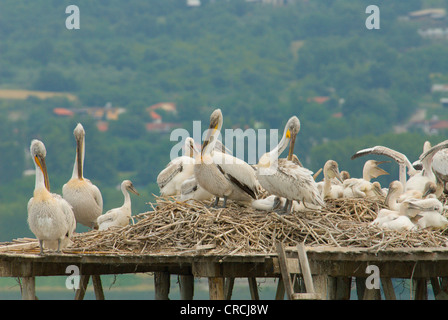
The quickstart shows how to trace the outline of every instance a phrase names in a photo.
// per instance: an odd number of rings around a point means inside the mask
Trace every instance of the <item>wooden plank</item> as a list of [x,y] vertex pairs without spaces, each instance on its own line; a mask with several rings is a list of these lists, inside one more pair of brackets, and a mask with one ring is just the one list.
[[381,283],[383,290],[384,295],[386,300],[396,300],[396,297],[393,285],[392,280],[391,278],[381,278]]
[[292,295],[292,299],[295,300],[320,300],[320,295],[316,293],[293,293]]
[[90,277],[90,275],[81,275],[80,278],[79,289],[76,290],[75,295],[75,300],[83,300],[85,295]]
[[327,281],[328,277],[325,275],[314,275],[313,277],[313,281],[316,293],[319,294],[320,299],[322,300],[326,300],[327,298],[327,292],[328,286]]
[[285,251],[282,243],[278,242],[276,244],[276,248],[278,255],[280,269],[286,294],[288,300],[292,300],[293,289],[291,280],[290,275],[288,271],[286,257]]
[[248,278],[250,293],[252,301],[253,300],[259,300],[258,286],[257,285],[256,278],[254,277],[250,277]]
[[182,300],[193,300],[194,292],[194,276],[192,275],[180,275],[179,278],[180,298]]
[[231,300],[231,298],[233,291],[234,284],[235,278],[233,277],[227,277],[226,279],[225,277],[224,295],[225,300]]
[[155,300],[169,300],[170,282],[170,273],[166,272],[155,272],[154,275],[154,282]]
[[413,279],[415,291],[414,298],[415,296],[415,300],[427,300],[428,298],[427,283],[427,279],[423,279],[425,278],[421,279]]
[[210,277],[208,278],[209,286],[209,294],[210,300],[224,300],[224,278],[222,277]]
[[36,242],[30,242],[13,244],[4,246],[0,246],[0,252],[10,251],[19,250],[26,250],[39,247],[39,245],[38,241],[34,241]]
[[336,291],[335,295],[336,295],[335,299],[338,300],[350,300],[351,290],[351,286],[352,278],[350,277],[336,277]]
[[35,277],[26,277],[22,278],[22,300],[36,300],[35,289]]
[[105,300],[105,298],[101,280],[100,275],[92,275],[92,281],[94,289],[96,300]]
[[299,243],[297,246],[298,254],[299,257],[300,267],[302,271],[302,275],[304,280],[307,293],[315,293],[314,286],[308,259],[305,249],[305,247],[303,243]]
[[276,291],[275,300],[284,300],[285,293],[285,289],[282,277],[279,277]]

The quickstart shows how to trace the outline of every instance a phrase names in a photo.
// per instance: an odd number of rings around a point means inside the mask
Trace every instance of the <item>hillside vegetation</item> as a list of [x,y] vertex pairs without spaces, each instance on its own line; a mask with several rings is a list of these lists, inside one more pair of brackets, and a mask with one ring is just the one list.
[[[251,128],[282,129],[288,118],[296,114],[302,123],[295,152],[307,167],[316,172],[330,158],[339,162],[341,168],[359,177],[365,159],[350,160],[350,156],[359,149],[378,144],[389,146],[407,154],[413,162],[418,156],[426,139],[434,143],[445,139],[443,130],[438,135],[426,136],[416,129],[400,134],[394,132],[394,126],[406,124],[415,111],[424,105],[432,115],[448,118],[439,101],[442,95],[430,93],[432,84],[448,82],[448,40],[423,38],[417,31],[422,28],[447,28],[447,19],[407,19],[409,12],[433,7],[448,9],[448,0],[375,1],[381,12],[381,29],[369,31],[365,26],[367,1],[338,0],[332,1],[287,1],[284,7],[240,0],[220,1],[201,1],[200,7],[189,7],[181,0],[42,1],[2,0],[0,17],[0,90],[31,90],[69,93],[79,98],[75,100],[57,96],[50,98],[0,99],[0,241],[31,234],[26,223],[26,206],[34,187],[34,176],[22,176],[25,169],[34,169],[27,153],[32,138],[39,138],[46,144],[49,175],[54,191],[60,193],[63,184],[70,178],[75,154],[73,130],[77,122],[82,122],[86,130],[85,175],[102,189],[106,210],[122,204],[122,195],[116,187],[124,179],[132,179],[142,196],[133,199],[133,213],[146,212],[153,193],[158,193],[155,181],[158,173],[168,163],[170,150],[179,141],[170,141],[170,134],[146,130],[145,124],[154,121],[145,108],[162,101],[176,104],[177,113],[160,111],[163,121],[177,123],[191,133],[193,120],[200,120],[204,131],[213,108],[219,107],[224,112],[224,128]],[[103,106],[108,103],[126,110],[117,120],[109,120],[108,131],[98,131],[96,119],[78,112],[71,116],[57,116],[54,108],[77,110],[88,107]],[[80,8],[80,30],[67,30],[65,8],[73,3]],[[383,167],[392,174],[381,178],[384,185],[397,177],[397,165],[391,163]]]

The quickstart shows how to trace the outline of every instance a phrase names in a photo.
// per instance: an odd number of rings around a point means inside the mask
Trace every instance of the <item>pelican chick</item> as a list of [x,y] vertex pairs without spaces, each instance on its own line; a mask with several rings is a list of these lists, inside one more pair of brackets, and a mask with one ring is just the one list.
[[[300,129],[300,122],[298,118],[294,116],[287,121],[282,138],[277,146],[272,150],[261,157],[258,164],[257,177],[262,187],[269,193],[287,199],[286,204],[281,213],[285,212],[290,213],[293,200],[302,202],[304,205],[309,204],[324,207],[325,205],[311,171],[294,163],[291,161],[296,137]],[[279,156],[286,148],[289,142],[290,144],[289,151],[287,159],[279,159]]]
[[185,144],[184,155],[176,158],[170,161],[165,168],[161,171],[157,177],[157,183],[159,187],[161,196],[169,196],[180,195],[181,191],[181,186],[184,181],[189,178],[194,174],[194,166],[195,162],[194,155],[194,140],[190,137],[186,137]]
[[[324,179],[322,191],[322,196],[324,199],[339,199],[343,197],[343,193],[344,189],[342,185],[342,181],[337,162],[333,160],[329,160],[325,163],[323,173],[324,171]],[[337,179],[341,184],[333,184],[332,181],[333,179]]]
[[193,200],[202,201],[211,200],[213,197],[213,195],[199,185],[194,175],[184,181],[181,185],[181,188],[180,201],[184,201]]
[[249,205],[252,201],[257,199],[260,191],[260,185],[256,178],[255,171],[248,163],[227,153],[223,153],[215,149],[216,142],[222,126],[223,120],[221,109],[215,109],[210,117],[210,125],[202,145],[201,152],[196,158],[196,162],[194,168],[194,174],[199,185],[215,197],[214,207],[218,206],[219,199],[223,198],[223,207],[226,207],[227,200],[229,199],[244,205]]
[[92,228],[97,228],[96,221],[97,217],[101,215],[103,210],[103,202],[102,195],[98,187],[94,185],[91,181],[83,176],[85,149],[85,132],[83,126],[79,123],[74,130],[74,134],[76,142],[76,153],[72,176],[68,182],[63,185],[62,192],[63,198],[73,207],[73,211],[77,222],[83,225]]
[[124,196],[124,202],[122,206],[117,208],[112,209],[97,218],[98,230],[106,230],[111,227],[123,227],[129,224],[132,214],[131,205],[131,201],[129,191],[137,195],[140,195],[135,188],[130,180],[124,180],[121,184],[121,190]]
[[434,211],[428,211],[424,212],[421,212],[415,217],[417,221],[415,223],[419,228],[423,229],[427,228],[432,230],[437,229],[444,229],[448,227],[448,219],[444,216],[438,212]]
[[66,247],[71,243],[71,239],[76,227],[76,221],[70,204],[60,196],[56,194],[50,193],[50,187],[48,174],[46,166],[46,149],[44,144],[38,140],[32,140],[30,148],[30,152],[35,166],[35,186],[33,196],[29,201],[27,206],[28,216],[27,221],[30,229],[39,241],[40,251],[42,255],[44,246],[53,248],[53,244],[57,243],[56,248],[57,252]]

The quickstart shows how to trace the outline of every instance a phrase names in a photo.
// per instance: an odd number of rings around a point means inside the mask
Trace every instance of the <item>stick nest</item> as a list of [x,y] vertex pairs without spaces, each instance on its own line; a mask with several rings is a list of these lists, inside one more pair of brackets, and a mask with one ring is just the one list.
[[227,208],[216,209],[207,207],[210,203],[193,202],[187,203],[159,197],[151,206],[154,210],[134,216],[135,223],[121,228],[115,227],[105,231],[91,231],[74,235],[74,244],[70,250],[81,252],[136,254],[213,254],[217,255],[275,253],[275,242],[282,242],[287,246],[294,246],[303,241],[308,246],[321,246],[370,248],[376,251],[392,248],[423,247],[448,247],[448,230],[433,231],[425,230],[406,232],[388,231],[369,224],[376,216],[378,211],[384,207],[383,201],[360,199],[329,200],[325,208],[317,211],[295,212],[290,215],[279,215],[274,212],[264,212],[230,202]]

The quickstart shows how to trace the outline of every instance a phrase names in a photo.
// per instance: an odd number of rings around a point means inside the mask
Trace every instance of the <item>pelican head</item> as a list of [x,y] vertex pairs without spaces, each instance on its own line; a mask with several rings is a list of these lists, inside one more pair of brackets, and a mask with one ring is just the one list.
[[435,194],[437,190],[437,186],[435,182],[430,181],[425,184],[425,186],[424,191],[422,195],[422,198],[424,198],[431,194]]
[[292,116],[288,121],[285,127],[284,136],[285,137],[290,140],[290,147],[288,155],[288,160],[291,160],[293,155],[295,140],[297,135],[300,130],[300,123],[299,119],[295,116]]
[[349,179],[350,179],[350,173],[347,171],[344,170],[340,172],[341,178],[343,181]]
[[135,188],[130,180],[124,180],[122,183],[122,188],[123,188],[139,196],[140,195]]
[[189,137],[187,137],[185,141],[185,155],[189,156],[190,157],[194,157],[195,151],[194,153],[195,149],[194,146],[194,142],[193,138]]
[[401,182],[396,180],[395,180],[391,182],[389,186],[388,192],[385,199],[385,204],[388,205],[391,197],[397,195],[401,195],[403,192],[403,186]]
[[337,162],[333,160],[329,160],[325,163],[324,168],[324,172],[327,177],[331,179],[334,178],[335,178],[342,182],[342,179],[339,170]]
[[50,187],[48,175],[45,158],[46,158],[46,150],[45,146],[40,140],[34,139],[33,139],[30,146],[30,152],[36,167],[36,169],[39,168],[43,175],[44,183],[47,190],[50,191]]
[[375,178],[382,175],[386,175],[390,174],[378,166],[381,165],[379,164],[390,162],[388,161],[383,161],[369,160],[365,162],[365,163],[363,171],[365,171],[367,176],[365,178],[368,180]]
[[201,150],[201,156],[206,148],[206,147],[216,139],[215,134],[220,131],[222,126],[223,120],[221,109],[218,108],[213,111],[210,117],[210,123],[205,140],[204,141]]
[[85,131],[81,123],[78,123],[73,132],[76,142],[76,153],[77,169],[78,179],[83,180],[83,165],[84,159],[85,137]]

